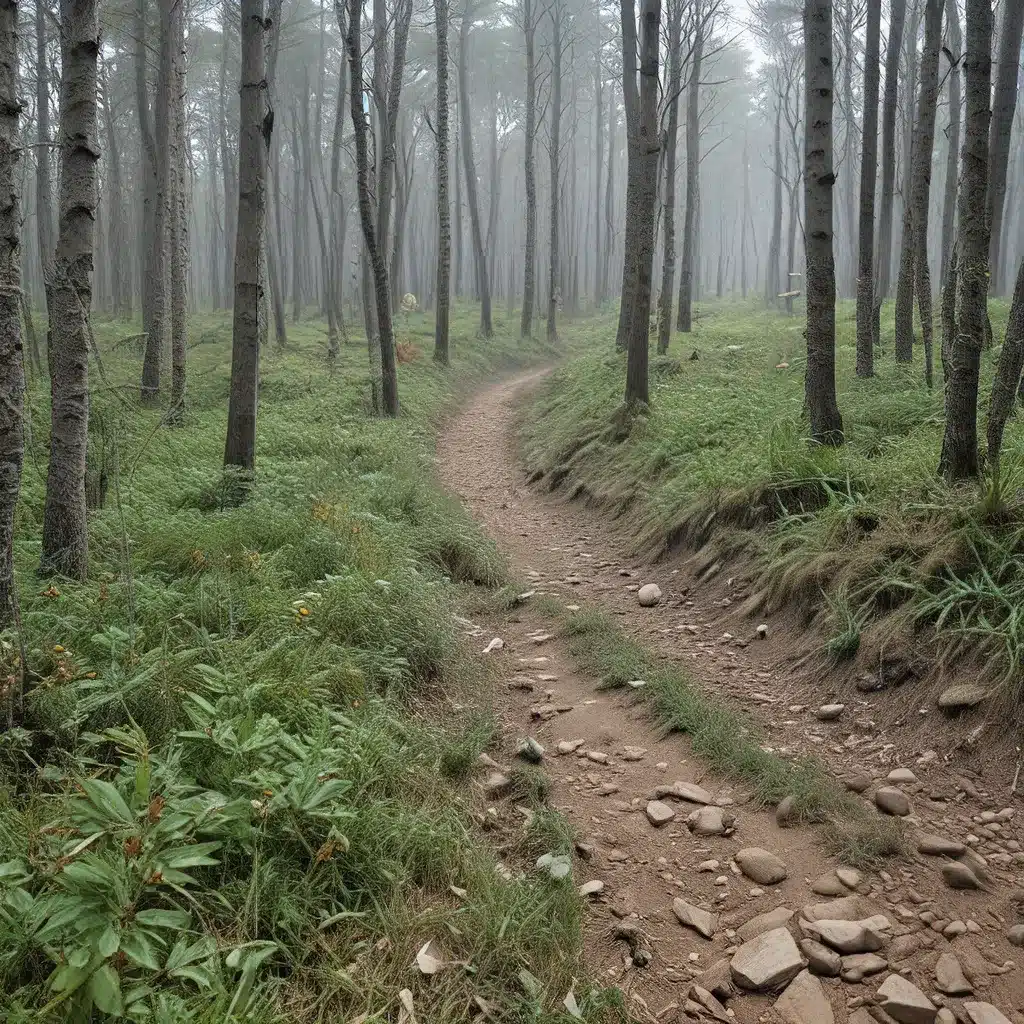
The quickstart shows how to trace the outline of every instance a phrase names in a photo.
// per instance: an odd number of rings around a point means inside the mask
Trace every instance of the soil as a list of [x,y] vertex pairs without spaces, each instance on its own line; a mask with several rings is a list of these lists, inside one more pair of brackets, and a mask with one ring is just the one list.
[[[801,627],[783,611],[762,619],[740,617],[744,581],[717,577],[699,583],[694,564],[681,557],[646,566],[630,555],[629,523],[602,521],[600,511],[529,486],[519,464],[515,422],[543,373],[529,373],[479,391],[444,430],[437,455],[440,476],[505,553],[524,588],[556,597],[564,606],[596,606],[616,616],[623,628],[666,657],[682,661],[699,684],[736,702],[759,723],[773,748],[784,754],[814,753],[837,777],[860,771],[872,778],[867,801],[893,768],[910,768],[918,781],[897,783],[912,800],[911,830],[960,840],[986,858],[990,880],[982,891],[952,890],[940,875],[943,858],[916,853],[853,882],[867,909],[887,915],[898,938],[880,953],[890,966],[860,983],[821,978],[837,1022],[847,1022],[861,1005],[886,1022],[874,993],[892,971],[901,973],[959,1020],[969,1020],[962,1001],[936,990],[935,963],[944,951],[956,954],[977,999],[992,1003],[1015,1024],[1024,1024],[1024,952],[1008,941],[1008,929],[1024,919],[1024,855],[1020,841],[1021,802],[1003,782],[986,790],[988,775],[947,760],[942,728],[930,733],[919,720],[939,718],[933,707],[903,728],[883,706],[884,694],[849,693],[822,671],[812,683],[793,672],[792,657]],[[464,626],[471,643],[501,672],[502,741],[492,755],[506,768],[515,761],[517,741],[531,735],[546,749],[541,764],[551,782],[550,804],[568,817],[583,843],[573,867],[575,884],[599,880],[604,890],[588,899],[586,952],[592,976],[624,988],[639,1019],[716,1019],[691,999],[693,980],[741,944],[734,930],[753,917],[784,905],[796,912],[788,927],[798,940],[800,908],[826,899],[809,886],[840,866],[826,854],[813,827],[779,828],[773,808],[758,808],[743,789],[710,773],[679,734],[666,735],[649,717],[635,691],[601,691],[600,682],[577,671],[541,601],[529,600],[508,615],[477,618]],[[697,838],[684,823],[697,804],[667,797],[676,817],[659,827],[649,821],[646,807],[656,788],[680,780],[699,784],[737,821],[731,835]],[[745,847],[761,847],[784,860],[788,876],[779,884],[759,885],[739,872],[734,856]],[[743,993],[727,1000],[732,1020],[781,1021],[773,995]],[[678,923],[672,909],[675,897],[720,915],[711,940]],[[657,582],[664,595],[655,608],[640,608],[635,590],[647,582]],[[494,799],[494,812],[511,827],[522,827],[522,814],[507,800]],[[847,706],[835,721],[820,722],[813,712],[833,701]],[[558,755],[561,740],[583,742],[574,753]],[[504,641],[501,649],[482,653],[494,636]],[[755,627],[765,623],[768,637],[760,640]],[[558,709],[535,715],[541,704]]]

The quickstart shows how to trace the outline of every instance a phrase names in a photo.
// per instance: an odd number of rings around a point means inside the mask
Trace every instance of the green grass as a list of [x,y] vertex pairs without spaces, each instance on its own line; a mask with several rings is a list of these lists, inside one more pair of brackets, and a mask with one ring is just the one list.
[[863,866],[876,865],[881,858],[905,852],[902,823],[876,814],[838,783],[823,765],[811,758],[788,759],[766,748],[765,741],[756,726],[731,704],[707,694],[682,670],[651,654],[643,645],[627,637],[606,614],[586,609],[568,615],[563,623],[570,653],[583,670],[600,678],[607,688],[623,687],[630,680],[643,679],[647,684],[634,692],[648,704],[652,715],[664,728],[687,735],[694,753],[718,774],[743,784],[761,806],[773,806],[789,795],[794,798],[797,819],[823,825],[822,837],[831,851],[847,863]]
[[[942,382],[931,392],[924,385],[920,351],[911,367],[893,363],[891,320],[882,324],[883,351],[876,356],[877,377],[862,381],[854,375],[855,337],[852,304],[840,304],[837,313],[837,384],[847,443],[839,449],[810,445],[803,409],[804,325],[802,310],[792,317],[758,304],[703,302],[693,335],[674,335],[669,356],[651,361],[651,404],[624,429],[620,415],[625,358],[613,352],[614,322],[599,320],[574,333],[572,356],[550,377],[521,421],[524,459],[533,478],[603,505],[612,516],[627,516],[639,552],[655,558],[679,546],[708,549],[703,558],[745,556],[753,566],[756,587],[773,603],[798,602],[810,610],[821,606],[823,592],[844,604],[845,624],[835,630],[836,655],[852,655],[856,638],[865,665],[878,651],[869,641],[885,631],[871,628],[895,612],[910,623],[909,633],[950,660],[966,655],[979,660],[987,677],[1005,683],[1013,701],[1024,683],[1024,622],[1020,574],[1013,568],[1024,553],[1024,424],[1019,416],[1008,424],[1000,479],[985,478],[978,486],[948,487],[937,475],[943,420]],[[983,355],[981,405],[984,412],[999,348]],[[1007,305],[994,301],[991,310],[996,339],[1005,331]]]
[[[19,727],[0,735],[0,1001],[5,1020],[157,1019],[169,1021],[394,1019],[400,989],[409,988],[420,1020],[461,1021],[475,996],[509,1022],[562,1021],[561,1002],[574,980],[583,978],[580,904],[574,884],[542,879],[526,856],[507,882],[474,824],[470,778],[492,734],[486,684],[463,655],[452,617],[459,588],[495,588],[507,579],[498,551],[433,480],[433,443],[440,418],[487,374],[551,357],[540,344],[521,344],[500,321],[493,341],[475,340],[472,311],[460,309],[453,323],[453,370],[431,364],[432,322],[422,314],[400,319],[399,337],[419,345],[420,358],[398,369],[402,416],[392,423],[367,417],[366,349],[356,338],[329,370],[322,323],[289,324],[290,348],[263,354],[255,484],[244,505],[233,501],[221,472],[230,360],[230,318],[198,315],[191,323],[188,408],[183,428],[170,430],[136,404],[140,360],[115,345],[138,326],[97,320],[95,330],[113,389],[93,388],[89,461],[108,478],[107,507],[90,512],[90,580],[85,584],[37,579],[49,415],[45,381],[32,381],[28,396],[30,438],[17,527],[15,556],[30,677]],[[589,1021],[623,1019],[616,997],[577,983]],[[410,966],[425,942],[433,940],[448,965],[434,977]],[[16,669],[19,637],[1,633],[3,667]],[[523,775],[523,796],[543,801],[544,780]],[[550,812],[540,807],[548,838],[565,844]]]

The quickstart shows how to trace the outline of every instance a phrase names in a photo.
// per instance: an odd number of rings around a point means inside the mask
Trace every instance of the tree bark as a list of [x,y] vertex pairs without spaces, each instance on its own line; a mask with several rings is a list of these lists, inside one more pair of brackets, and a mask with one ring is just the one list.
[[703,19],[698,19],[687,88],[686,145],[686,188],[677,321],[677,329],[684,333],[692,332],[692,305],[694,289],[694,278],[697,223],[700,181],[700,80],[703,54],[705,25]]
[[679,100],[682,84],[682,28],[683,0],[669,0],[667,44],[669,67],[667,89],[669,107],[663,154],[664,164],[664,237],[661,288],[659,298],[658,332],[657,351],[662,355],[668,351],[672,329],[675,259],[676,154],[678,144]]
[[[46,6],[43,0],[36,0],[35,11],[36,55],[36,208],[37,234],[48,318],[48,324],[52,323],[51,301],[54,248],[53,203],[51,169],[51,143],[49,84],[49,72],[47,58]],[[49,360],[49,346],[50,332],[48,326],[47,337],[47,357]]]
[[266,182],[268,155],[274,119],[265,78],[267,24],[265,20],[263,0],[241,0],[240,17],[241,57],[237,227],[235,247],[232,364],[224,464],[229,467],[237,467],[246,477],[254,472],[259,373],[260,310],[263,290],[264,224],[266,212]]
[[1004,341],[991,391],[987,429],[987,452],[990,465],[994,468],[998,466],[1005,426],[1014,406],[1024,368],[1024,258],[1019,268]]
[[594,151],[594,246],[593,250],[594,262],[594,304],[599,309],[604,303],[601,274],[601,256],[602,250],[601,227],[601,178],[603,151],[603,140],[602,136],[603,126],[603,85],[600,47],[598,47],[595,64],[594,92],[595,96]]
[[956,304],[956,322],[950,353],[949,375],[946,384],[946,419],[939,470],[949,483],[977,477],[980,471],[977,431],[977,409],[981,353],[986,334],[988,277],[989,227],[986,212],[988,181],[988,146],[990,125],[992,10],[989,0],[967,0],[965,70],[966,118],[958,208],[959,229]]
[[237,165],[229,143],[228,128],[229,120],[226,103],[227,87],[227,67],[228,63],[231,19],[230,15],[235,5],[235,0],[223,0],[220,19],[222,36],[219,71],[219,129],[220,157],[223,186],[225,218],[224,223],[225,251],[224,274],[224,293],[232,296],[233,290],[238,203]]
[[524,167],[526,210],[523,303],[520,326],[520,337],[530,337],[535,303],[535,284],[537,209],[535,155],[537,105],[536,92],[536,67],[535,46],[536,24],[534,17],[532,0],[522,0],[523,26],[525,42],[526,77],[524,145]]
[[188,177],[186,120],[185,116],[186,64],[183,0],[172,0],[168,18],[172,63],[171,69],[170,136],[172,142],[168,156],[171,174],[169,214],[170,222],[170,291],[171,387],[169,421],[180,423],[183,419],[186,390],[186,363],[188,302],[187,287],[190,257],[188,228],[189,214],[188,198],[192,191]]
[[886,53],[882,127],[882,177],[879,216],[875,296],[876,310],[888,295],[890,286],[892,239],[892,227],[895,181],[895,130],[898,90],[898,72],[906,5],[906,0],[892,0]]
[[615,347],[618,352],[627,352],[633,311],[632,307],[638,291],[637,276],[637,255],[639,251],[639,202],[637,191],[639,174],[630,169],[638,166],[639,156],[635,151],[639,140],[640,102],[637,81],[637,41],[635,0],[620,0],[620,18],[622,45],[622,79],[626,134],[627,161],[622,283],[620,291],[620,305]]
[[946,20],[948,48],[952,55],[948,72],[949,82],[949,122],[947,130],[948,145],[942,217],[940,267],[940,287],[945,287],[951,261],[955,219],[961,120],[961,92],[960,65],[962,38],[957,0],[946,0]]
[[873,316],[875,195],[878,157],[878,117],[881,4],[868,4],[867,17],[863,92],[864,102],[859,207],[857,296],[856,308],[856,373],[859,378],[873,376],[873,345],[874,341]]
[[100,72],[103,100],[104,124],[107,148],[109,225],[108,229],[111,266],[113,308],[116,316],[129,320],[132,315],[132,295],[130,266],[128,258],[129,247],[124,215],[124,193],[120,151],[118,146],[112,107],[105,66],[101,63]]
[[53,268],[53,316],[51,334],[51,441],[42,532],[41,572],[85,580],[88,569],[88,542],[86,520],[85,477],[89,407],[88,389],[89,313],[92,298],[93,236],[97,198],[97,164],[100,156],[97,135],[97,105],[99,34],[96,0],[60,0],[62,72],[59,125],[60,172],[58,237]]
[[546,336],[549,343],[557,340],[557,312],[560,293],[559,282],[559,211],[561,186],[560,167],[560,145],[562,73],[562,52],[561,7],[556,1],[551,8],[551,98],[549,140],[550,213],[549,234],[549,276]]
[[774,129],[773,154],[774,161],[773,172],[773,190],[772,223],[766,270],[766,304],[777,304],[780,291],[780,268],[782,233],[783,179],[783,160],[781,142],[781,128],[783,99],[781,85],[776,79],[776,111]]
[[[0,0],[0,629],[15,620],[17,612],[13,560],[14,517],[18,500],[24,454],[23,420],[25,380],[21,325],[20,199],[18,186],[19,122],[22,104],[19,98],[18,31],[18,0]],[[3,699],[9,715],[13,704],[14,692],[6,692]]]
[[614,229],[614,190],[615,186],[614,167],[614,160],[616,144],[617,114],[614,92],[610,86],[608,101],[609,120],[608,125],[608,159],[605,186],[605,242],[601,258],[601,296],[607,296],[609,285],[612,240]]
[[449,14],[448,0],[435,0],[435,27],[437,52],[436,83],[437,128],[436,133],[436,164],[437,188],[436,199],[439,225],[436,276],[436,303],[434,361],[446,367],[449,363],[449,337],[451,270],[451,209],[449,193],[449,52],[448,48]]
[[839,445],[843,440],[843,425],[836,398],[835,381],[835,274],[833,244],[833,189],[834,183],[832,131],[833,99],[832,26],[832,0],[805,0],[803,19],[805,68],[807,79],[804,127],[804,176],[807,328],[807,366],[805,376],[805,401],[809,413],[812,439],[820,444]]

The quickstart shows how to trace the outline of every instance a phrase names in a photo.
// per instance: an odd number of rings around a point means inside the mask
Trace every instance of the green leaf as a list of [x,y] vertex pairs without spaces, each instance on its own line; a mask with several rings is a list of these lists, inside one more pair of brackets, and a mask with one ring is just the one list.
[[112,925],[109,925],[100,936],[96,944],[96,948],[99,955],[105,959],[111,956],[118,950],[121,945],[121,938],[116,928]]
[[176,869],[191,867],[217,865],[219,861],[207,855],[222,846],[220,842],[207,842],[173,848],[162,852],[158,858],[161,866]]
[[210,936],[205,935],[190,945],[185,936],[181,936],[175,944],[168,956],[165,966],[168,971],[173,971],[211,956],[216,952],[216,943]]
[[110,783],[100,779],[87,779],[80,782],[89,802],[103,815],[110,820],[123,824],[131,824],[134,820],[130,809],[117,789]]
[[180,931],[187,929],[191,919],[187,912],[177,910],[155,909],[146,909],[138,912],[135,916],[136,922],[147,927],[168,928]]
[[63,869],[62,874],[65,879],[78,883],[84,886],[109,888],[116,883],[117,877],[116,873],[112,866],[97,857],[93,856],[68,863]]
[[152,945],[144,933],[138,930],[131,930],[122,937],[121,944],[121,949],[130,960],[142,967],[158,970],[160,966],[158,959]]
[[214,987],[214,976],[208,968],[196,965],[187,965],[169,972],[172,977],[183,979],[192,980],[199,988],[210,988]]
[[119,977],[109,964],[104,963],[91,975],[88,986],[88,992],[97,1008],[106,1013],[117,1016],[122,1013],[122,1004]]

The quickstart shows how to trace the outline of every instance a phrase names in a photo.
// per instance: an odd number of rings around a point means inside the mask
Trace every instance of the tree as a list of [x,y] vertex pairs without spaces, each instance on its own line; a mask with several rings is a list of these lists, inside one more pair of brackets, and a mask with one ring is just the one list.
[[449,101],[448,97],[449,63],[448,45],[449,15],[448,0],[434,0],[437,57],[436,62],[436,93],[437,99],[436,160],[438,228],[438,240],[436,282],[436,310],[434,360],[442,365],[449,365],[449,335],[451,260],[451,215],[449,189]]
[[807,366],[805,376],[805,401],[810,417],[812,440],[827,445],[840,445],[843,440],[843,427],[835,392],[835,274],[833,244],[833,187],[834,183],[832,129],[833,101],[832,28],[832,0],[805,0],[803,19],[806,84],[806,112],[804,120],[804,183],[807,316]]
[[[636,251],[633,255],[635,270],[632,283],[634,291],[630,301],[631,312],[627,337],[627,366],[625,400],[627,406],[648,402],[648,358],[659,144],[658,128],[659,44],[661,0],[642,0],[639,64],[640,79],[637,114],[634,123],[636,138],[629,150],[629,177],[634,185],[631,190],[634,209]],[[628,47],[636,45],[634,6],[632,0],[622,0],[622,22],[632,30],[623,40],[625,66]],[[635,55],[631,65],[636,66]]]
[[977,409],[981,353],[986,333],[988,280],[989,226],[986,214],[988,179],[988,148],[990,123],[992,11],[989,0],[966,0],[966,50],[964,59],[966,108],[962,168],[958,200],[959,227],[956,280],[956,321],[950,349],[945,395],[946,417],[939,471],[950,483],[976,477],[980,471],[977,432]]
[[560,156],[560,138],[562,91],[562,45],[561,2],[555,0],[550,9],[551,31],[551,88],[549,134],[550,209],[548,308],[546,334],[548,342],[557,340],[557,328],[556,319],[559,297],[559,208],[561,199]]
[[692,306],[696,235],[700,180],[700,80],[705,39],[706,20],[698,15],[696,22],[696,36],[693,46],[687,90],[685,203],[678,306],[676,326],[678,330],[688,334],[692,329]]
[[264,0],[241,0],[240,19],[241,53],[240,119],[238,164],[237,233],[234,249],[234,300],[232,326],[232,365],[224,464],[248,475],[254,471],[259,368],[260,310],[263,299],[263,276],[262,269],[268,155],[274,119],[265,82],[265,37],[269,27],[264,18]]
[[525,234],[523,302],[519,335],[524,338],[530,336],[535,302],[535,285],[537,210],[535,158],[534,154],[537,128],[537,96],[535,47],[536,23],[532,0],[522,0],[522,25],[525,41],[526,80],[524,140],[525,211],[526,217]]
[[946,132],[948,145],[941,228],[940,257],[940,288],[945,286],[952,250],[956,203],[958,161],[960,144],[961,97],[960,64],[962,41],[957,0],[946,0],[947,54],[949,58],[949,119]]
[[1013,409],[1024,366],[1024,257],[1019,268],[1004,341],[991,391],[987,429],[987,454],[990,465],[994,468],[998,467],[1005,425]]
[[0,0],[0,628],[15,617],[15,589],[13,563],[14,516],[19,493],[24,452],[23,412],[25,379],[21,327],[20,202],[18,186],[19,121],[22,105],[18,95],[18,0]]
[[880,25],[881,3],[868,5],[863,89],[864,103],[859,206],[857,299],[856,304],[856,372],[859,377],[873,376],[873,303],[875,194],[878,156],[877,145],[879,87]]
[[170,422],[182,422],[186,388],[187,311],[187,287],[189,266],[188,217],[188,196],[190,192],[187,161],[185,152],[187,144],[185,105],[186,82],[184,22],[184,0],[172,0],[167,19],[171,55],[169,129],[169,201],[171,377],[171,387],[169,416]]
[[667,44],[669,68],[667,84],[668,104],[668,120],[664,135],[664,234],[661,289],[659,299],[657,352],[664,355],[668,350],[671,335],[675,261],[675,188],[679,117],[679,99],[682,87],[682,34],[683,0],[669,0]]
[[59,126],[60,171],[58,233],[53,268],[53,318],[51,324],[51,440],[43,520],[40,571],[85,580],[88,569],[88,546],[85,493],[85,478],[89,407],[88,387],[89,315],[92,300],[93,238],[97,197],[97,165],[99,158],[97,119],[99,31],[96,0],[60,0],[62,76],[61,80]]
[[44,0],[36,0],[35,9],[36,63],[36,211],[37,234],[48,317],[48,323],[52,324],[53,316],[50,302],[51,298],[54,245],[53,207],[50,152],[51,148],[49,80],[47,48],[46,6]]
[[1001,5],[1001,28],[996,72],[988,153],[989,177],[986,212],[990,225],[989,261],[990,285],[994,292],[1001,293],[1001,248],[1003,216],[1012,130],[1017,100],[1019,66],[1021,61],[1021,45],[1024,34],[1024,3],[1007,2]]

